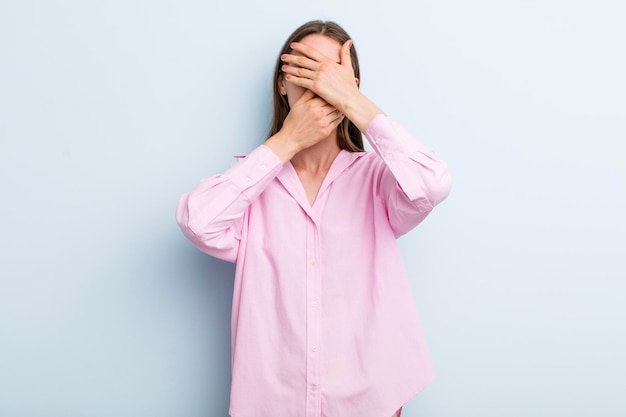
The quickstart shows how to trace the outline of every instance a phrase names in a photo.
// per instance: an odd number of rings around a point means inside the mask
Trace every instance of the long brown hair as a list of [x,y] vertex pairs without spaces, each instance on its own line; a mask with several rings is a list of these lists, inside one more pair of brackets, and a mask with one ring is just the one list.
[[[340,26],[336,22],[328,21],[314,20],[306,23],[295,30],[289,37],[281,49],[277,59],[273,77],[273,115],[271,127],[269,134],[270,137],[277,133],[282,127],[283,123],[289,112],[289,105],[286,96],[281,95],[279,89],[279,82],[282,75],[281,68],[282,62],[280,58],[282,54],[287,54],[292,52],[290,45],[293,42],[298,42],[307,36],[315,34],[326,36],[337,41],[342,45],[350,39],[348,33]],[[345,117],[337,129],[337,143],[340,149],[344,149],[354,152],[364,151],[362,134],[356,126]],[[354,44],[350,49],[350,54],[355,77],[360,80],[360,71],[357,53]]]

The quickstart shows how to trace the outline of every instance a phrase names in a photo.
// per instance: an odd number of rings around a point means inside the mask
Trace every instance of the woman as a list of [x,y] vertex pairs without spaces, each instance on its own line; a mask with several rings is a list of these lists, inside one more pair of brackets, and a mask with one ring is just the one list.
[[[274,77],[274,118],[269,138],[226,172],[201,181],[194,190],[180,198],[176,218],[184,234],[201,250],[218,258],[236,263],[232,318],[232,378],[230,416],[237,417],[385,417],[400,415],[401,406],[431,381],[434,375],[396,242],[396,238],[414,228],[449,193],[450,181],[446,166],[360,92],[358,58],[348,34],[334,22],[309,21],[290,35],[279,56]],[[361,131],[365,134],[375,152],[364,152]]]

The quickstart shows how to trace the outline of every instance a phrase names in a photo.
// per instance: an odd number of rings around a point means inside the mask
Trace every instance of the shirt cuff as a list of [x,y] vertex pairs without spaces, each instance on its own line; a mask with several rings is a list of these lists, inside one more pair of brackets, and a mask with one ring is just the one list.
[[282,167],[282,162],[278,157],[271,149],[264,145],[260,145],[244,158],[240,160],[224,174],[228,178],[239,188],[243,191],[249,188],[263,184],[268,180],[273,179],[280,171]]
[[405,129],[396,123],[390,118],[383,114],[378,114],[370,123],[365,133],[365,136],[375,152],[389,165],[398,157],[402,158],[415,153],[425,148]]

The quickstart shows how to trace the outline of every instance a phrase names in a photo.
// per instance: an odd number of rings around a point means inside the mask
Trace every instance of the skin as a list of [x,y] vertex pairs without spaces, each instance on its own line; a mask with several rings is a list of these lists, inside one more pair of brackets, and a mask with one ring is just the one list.
[[340,151],[337,145],[337,127],[344,117],[347,117],[364,133],[371,122],[382,110],[360,92],[352,67],[349,51],[352,44],[351,39],[342,45],[334,39],[318,34],[308,36],[292,44],[293,54],[283,54],[280,59],[285,63],[282,68],[284,74],[279,83],[280,93],[286,94],[291,109],[280,131],[268,139],[265,143],[284,163],[291,161],[305,189],[310,204],[313,205],[321,184],[333,161]]

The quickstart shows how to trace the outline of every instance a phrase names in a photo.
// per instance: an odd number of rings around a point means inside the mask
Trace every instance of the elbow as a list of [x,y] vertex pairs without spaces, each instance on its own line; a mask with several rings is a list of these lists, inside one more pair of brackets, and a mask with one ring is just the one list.
[[190,226],[190,220],[188,202],[188,194],[184,194],[179,200],[176,210],[176,221],[179,227],[183,233],[186,237],[195,236],[194,232]]
[[197,220],[194,221],[195,216],[190,215],[189,195],[185,193],[180,199],[176,209],[176,222],[185,237],[193,243],[194,245],[199,246],[203,245],[203,240],[207,240],[203,237],[202,228],[197,226]]
[[181,197],[176,210],[176,221],[183,234],[192,244],[203,252],[220,259],[235,263],[238,245],[240,237],[230,225],[221,224],[213,219],[199,218],[189,206],[188,195],[186,194]]
[[433,205],[434,206],[440,203],[447,198],[450,193],[452,183],[450,174],[446,169],[442,174],[438,176],[436,181],[431,185],[430,196],[430,200]]

